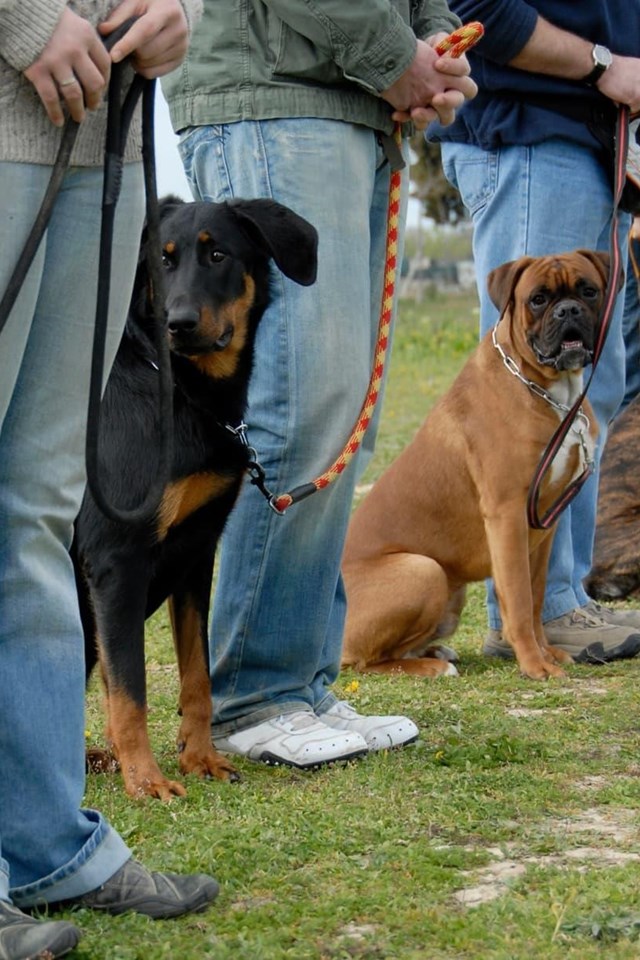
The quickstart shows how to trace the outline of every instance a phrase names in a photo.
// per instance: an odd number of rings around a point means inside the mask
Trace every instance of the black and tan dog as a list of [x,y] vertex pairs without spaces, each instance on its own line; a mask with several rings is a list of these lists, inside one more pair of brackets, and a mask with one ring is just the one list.
[[[348,599],[343,664],[362,671],[403,672],[427,677],[456,672],[451,663],[436,656],[437,641],[454,633],[463,607],[466,583],[494,576],[505,632],[524,676],[539,679],[562,674],[561,663],[572,661],[568,654],[547,644],[540,617],[553,532],[529,530],[526,513],[527,494],[536,467],[566,408],[582,393],[583,367],[590,362],[609,269],[608,255],[584,251],[539,258],[525,257],[494,270],[488,279],[489,293],[502,314],[497,327],[482,340],[447,393],[431,411],[413,441],[380,478],[351,518],[342,568]],[[581,470],[594,449],[596,430],[588,402],[584,404],[584,415],[569,432],[539,495],[543,512]]]
[[[234,767],[211,747],[211,698],[208,671],[207,624],[216,544],[238,494],[249,458],[248,449],[235,432],[244,418],[257,327],[269,300],[269,270],[272,259],[284,275],[305,286],[315,282],[317,235],[313,227],[289,209],[270,200],[237,200],[226,203],[185,203],[170,197],[161,203],[161,236],[165,268],[167,326],[174,383],[174,464],[155,521],[144,526],[118,523],[104,517],[87,492],[77,521],[73,550],[87,644],[89,671],[98,652],[106,688],[107,734],[120,765],[127,793],[163,798],[186,793],[181,783],[165,779],[154,759],[148,739],[144,647],[144,620],[168,598],[180,674],[180,710],[182,720],[178,736],[181,771],[205,777],[234,778]],[[100,441],[102,487],[115,504],[127,509],[142,501],[157,464],[157,365],[151,325],[144,238],[129,319],[104,396]]]
[[585,584],[586,591],[597,600],[608,601],[640,596],[640,477],[639,473],[640,453],[640,397],[636,397],[615,419],[609,431],[601,461],[597,521],[592,568]]

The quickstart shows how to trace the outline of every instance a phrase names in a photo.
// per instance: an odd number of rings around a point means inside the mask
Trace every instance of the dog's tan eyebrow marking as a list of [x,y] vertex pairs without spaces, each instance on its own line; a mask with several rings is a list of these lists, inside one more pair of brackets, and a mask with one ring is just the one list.
[[209,232],[205,230],[201,230],[198,234],[198,241],[202,243],[206,243],[212,240],[212,236]]
[[176,247],[176,243],[173,241],[169,241],[163,245],[163,250],[170,255],[175,254]]

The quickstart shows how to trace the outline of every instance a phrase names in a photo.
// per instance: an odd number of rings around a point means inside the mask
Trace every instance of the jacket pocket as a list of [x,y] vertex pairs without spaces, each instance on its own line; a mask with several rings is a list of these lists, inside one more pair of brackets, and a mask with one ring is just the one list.
[[294,31],[278,17],[270,14],[268,26],[268,40],[271,64],[272,76],[295,79],[308,83],[334,85],[339,85],[347,82],[341,70],[335,62],[328,46],[320,46],[311,39]]

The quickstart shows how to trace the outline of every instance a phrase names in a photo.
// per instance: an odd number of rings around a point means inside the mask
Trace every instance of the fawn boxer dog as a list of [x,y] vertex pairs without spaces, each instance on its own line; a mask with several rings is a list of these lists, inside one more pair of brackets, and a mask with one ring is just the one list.
[[[610,263],[607,253],[579,250],[569,253],[538,258],[526,257],[502,265],[488,276],[488,290],[501,315],[496,327],[484,337],[447,393],[437,403],[410,444],[380,478],[353,515],[346,540],[343,565],[347,602],[343,666],[384,673],[395,671],[430,677],[457,672],[451,663],[438,657],[437,642],[455,631],[464,602],[466,584],[492,576],[497,588],[505,636],[512,645],[521,673],[535,680],[562,675],[561,663],[572,662],[568,653],[547,644],[540,617],[553,532],[529,529],[526,513],[527,493],[537,465],[564,412],[583,391],[583,368],[591,361]],[[592,458],[597,432],[589,402],[585,402],[544,480],[539,501],[542,513]]]

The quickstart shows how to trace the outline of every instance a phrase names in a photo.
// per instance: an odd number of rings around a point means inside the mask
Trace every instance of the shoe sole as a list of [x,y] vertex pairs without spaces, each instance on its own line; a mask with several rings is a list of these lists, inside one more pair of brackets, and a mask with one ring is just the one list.
[[419,732],[407,739],[394,744],[382,745],[378,747],[369,745],[369,752],[379,752],[383,750],[396,750],[415,743],[419,737]]
[[312,762],[305,764],[287,760],[268,751],[261,753],[259,757],[248,757],[248,759],[256,760],[271,766],[285,766],[303,770],[315,770],[335,764],[340,763],[345,763],[362,757],[367,755],[370,751],[360,749],[336,758]]
[[133,912],[154,919],[173,919],[184,915],[202,912],[210,906],[216,898],[219,891],[215,890],[215,894],[204,892],[190,901],[178,904],[174,901],[151,901],[147,898],[141,898],[137,900],[132,900],[120,906],[108,905],[87,905],[86,908],[106,913],[115,916]]
[[515,659],[513,651],[509,648],[491,648],[483,647],[482,652],[484,656],[500,659],[509,660]]
[[640,634],[630,634],[621,645],[606,652],[601,642],[592,643],[578,654],[573,655],[575,662],[580,663],[600,664],[620,659],[630,659],[635,657],[640,651]]

